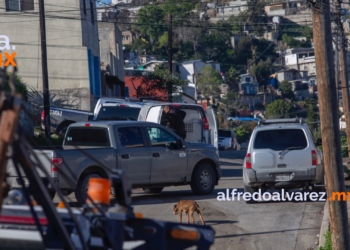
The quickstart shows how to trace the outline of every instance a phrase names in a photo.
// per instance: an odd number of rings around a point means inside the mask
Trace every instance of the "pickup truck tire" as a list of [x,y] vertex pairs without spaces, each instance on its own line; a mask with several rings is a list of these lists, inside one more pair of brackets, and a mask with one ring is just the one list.
[[87,196],[87,192],[89,180],[91,178],[101,178],[101,176],[95,173],[90,173],[92,174],[84,174],[80,179],[75,190],[75,196],[77,201],[80,205],[84,205],[86,202]]
[[215,185],[216,176],[214,171],[211,165],[207,163],[203,163],[196,168],[195,171],[192,176],[192,180],[190,184],[192,190],[194,194],[199,195],[205,195],[210,194],[213,192]]
[[147,193],[161,193],[164,188],[162,187],[156,187],[154,188],[143,188],[144,192]]
[[[258,188],[256,188],[249,186],[244,185],[244,192],[247,193],[251,193],[249,194],[253,195],[253,193],[258,191]],[[249,200],[247,199],[244,201],[248,204],[252,204],[258,202],[251,198]]]

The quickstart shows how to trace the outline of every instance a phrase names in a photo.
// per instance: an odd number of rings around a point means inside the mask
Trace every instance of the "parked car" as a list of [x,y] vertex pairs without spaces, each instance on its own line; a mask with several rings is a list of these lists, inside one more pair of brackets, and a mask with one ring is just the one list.
[[[315,143],[309,128],[301,119],[296,119],[276,119],[266,120],[260,123],[252,132],[243,166],[243,180],[245,192],[254,193],[261,189],[263,193],[268,189],[286,189],[301,188],[308,189],[310,188],[314,191],[324,190],[324,186],[317,186],[313,185],[324,185],[324,177],[323,152],[316,147],[322,144],[320,139]],[[256,202],[253,199],[246,203]]]
[[[34,150],[34,152],[43,163],[48,171],[52,173],[52,178],[59,179],[58,185],[65,195],[74,192],[78,202],[83,204],[87,198],[86,192],[89,179],[95,177],[107,178],[113,169],[122,169],[128,176],[134,188],[143,188],[146,192],[159,193],[167,186],[178,185],[190,185],[193,192],[199,195],[211,194],[221,177],[221,170],[219,166],[219,156],[218,151],[214,146],[202,143],[185,142],[173,132],[162,125],[150,122],[132,121],[102,121],[98,122],[82,122],[71,124],[66,132],[62,148],[55,150]],[[9,176],[8,180],[12,187],[18,187],[18,174],[9,162],[8,168]],[[91,155],[95,160],[88,158],[85,154]]]
[[234,132],[234,131],[226,129],[219,129],[218,132],[218,144],[219,148],[230,149],[237,150],[238,146],[238,144],[236,136]]

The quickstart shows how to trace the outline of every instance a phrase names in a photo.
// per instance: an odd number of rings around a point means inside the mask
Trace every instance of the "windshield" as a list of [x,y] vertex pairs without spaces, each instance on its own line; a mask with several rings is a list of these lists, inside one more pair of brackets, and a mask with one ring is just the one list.
[[128,120],[137,121],[141,108],[135,107],[126,107],[114,106],[110,106],[108,107],[102,107],[99,112],[97,116],[96,120]]
[[67,132],[66,137],[64,143],[65,146],[87,146],[106,147],[110,147],[110,143],[108,135],[108,130],[105,128],[82,127],[81,127],[71,127]]
[[231,137],[231,131],[219,130],[218,131],[218,137]]
[[304,131],[300,129],[281,129],[279,130],[269,130],[259,131],[256,135],[254,145],[254,149],[271,149],[276,151],[280,151],[285,150],[288,148],[294,148],[303,149],[307,147],[307,140]]

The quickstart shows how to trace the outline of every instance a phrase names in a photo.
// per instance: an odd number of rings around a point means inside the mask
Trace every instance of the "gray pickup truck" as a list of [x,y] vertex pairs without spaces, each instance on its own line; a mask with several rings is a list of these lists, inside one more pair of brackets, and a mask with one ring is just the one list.
[[[110,173],[115,169],[122,169],[130,178],[133,188],[143,188],[144,192],[159,193],[167,186],[190,184],[192,191],[196,194],[201,195],[210,194],[221,177],[221,169],[219,165],[219,157],[217,148],[210,144],[185,142],[173,132],[161,125],[152,122],[130,121],[101,121],[97,122],[82,122],[71,124],[66,132],[62,148],[53,150],[34,150],[31,154],[36,154],[40,160],[46,164],[47,170],[52,173],[52,178],[58,182],[59,187],[66,196],[74,192],[78,203],[85,203],[89,178],[96,177],[108,178]],[[10,162],[8,166],[9,178],[12,187],[16,187],[18,177]],[[94,159],[89,158],[83,152],[91,155]]]

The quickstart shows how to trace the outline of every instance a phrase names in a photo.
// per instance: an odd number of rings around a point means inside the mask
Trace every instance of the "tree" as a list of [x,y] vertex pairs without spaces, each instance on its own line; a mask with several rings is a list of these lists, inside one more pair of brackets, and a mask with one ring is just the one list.
[[[171,73],[166,69],[161,66],[160,67],[156,67],[154,71],[144,75],[140,73],[132,78],[132,82],[133,86],[136,91],[136,98],[145,98],[162,101],[167,101],[167,95],[168,91],[167,87],[170,83],[172,86],[172,93],[178,93],[181,88],[187,84],[187,80],[181,80],[178,74]],[[138,86],[134,85],[137,80],[141,81],[141,84]]]
[[292,84],[286,80],[285,80],[281,82],[279,88],[281,90],[283,97],[290,99],[293,99],[294,98],[294,94],[292,86]]
[[318,117],[315,111],[316,107],[315,103],[315,99],[309,98],[305,100],[305,103],[307,107],[307,123],[311,130],[317,127],[318,126],[316,122]]
[[247,3],[248,7],[247,10],[243,11],[242,17],[245,16],[246,23],[252,28],[252,33],[260,37],[264,34],[268,25],[268,17],[265,11],[265,7],[266,3],[264,1],[248,0]]
[[219,89],[220,84],[222,84],[221,76],[219,74],[216,70],[212,69],[212,67],[208,65],[207,65],[202,68],[202,69],[197,79],[197,83],[198,89],[200,93],[203,97],[216,96],[220,95],[220,87]]
[[260,61],[258,64],[251,66],[249,73],[254,76],[256,80],[259,84],[259,86],[266,86],[270,77],[271,74],[274,73],[274,68],[270,59],[268,59],[264,62],[265,61],[261,60]]
[[234,92],[238,92],[239,91],[239,87],[238,84],[240,80],[239,73],[234,67],[231,67],[227,73],[226,74],[225,78],[225,82],[228,86],[229,84],[230,91]]
[[157,42],[160,36],[164,34],[164,33],[167,29],[167,26],[165,22],[164,23],[165,18],[165,14],[162,8],[161,8],[156,5],[149,5],[144,7],[143,7],[138,11],[136,25],[138,25],[138,29],[141,33],[142,34],[146,35],[149,37],[149,41],[152,47],[154,46],[155,42]]
[[290,113],[292,109],[292,108],[291,104],[286,101],[282,99],[280,99],[271,103],[266,106],[266,117],[271,119],[278,118],[288,118],[290,117]]

